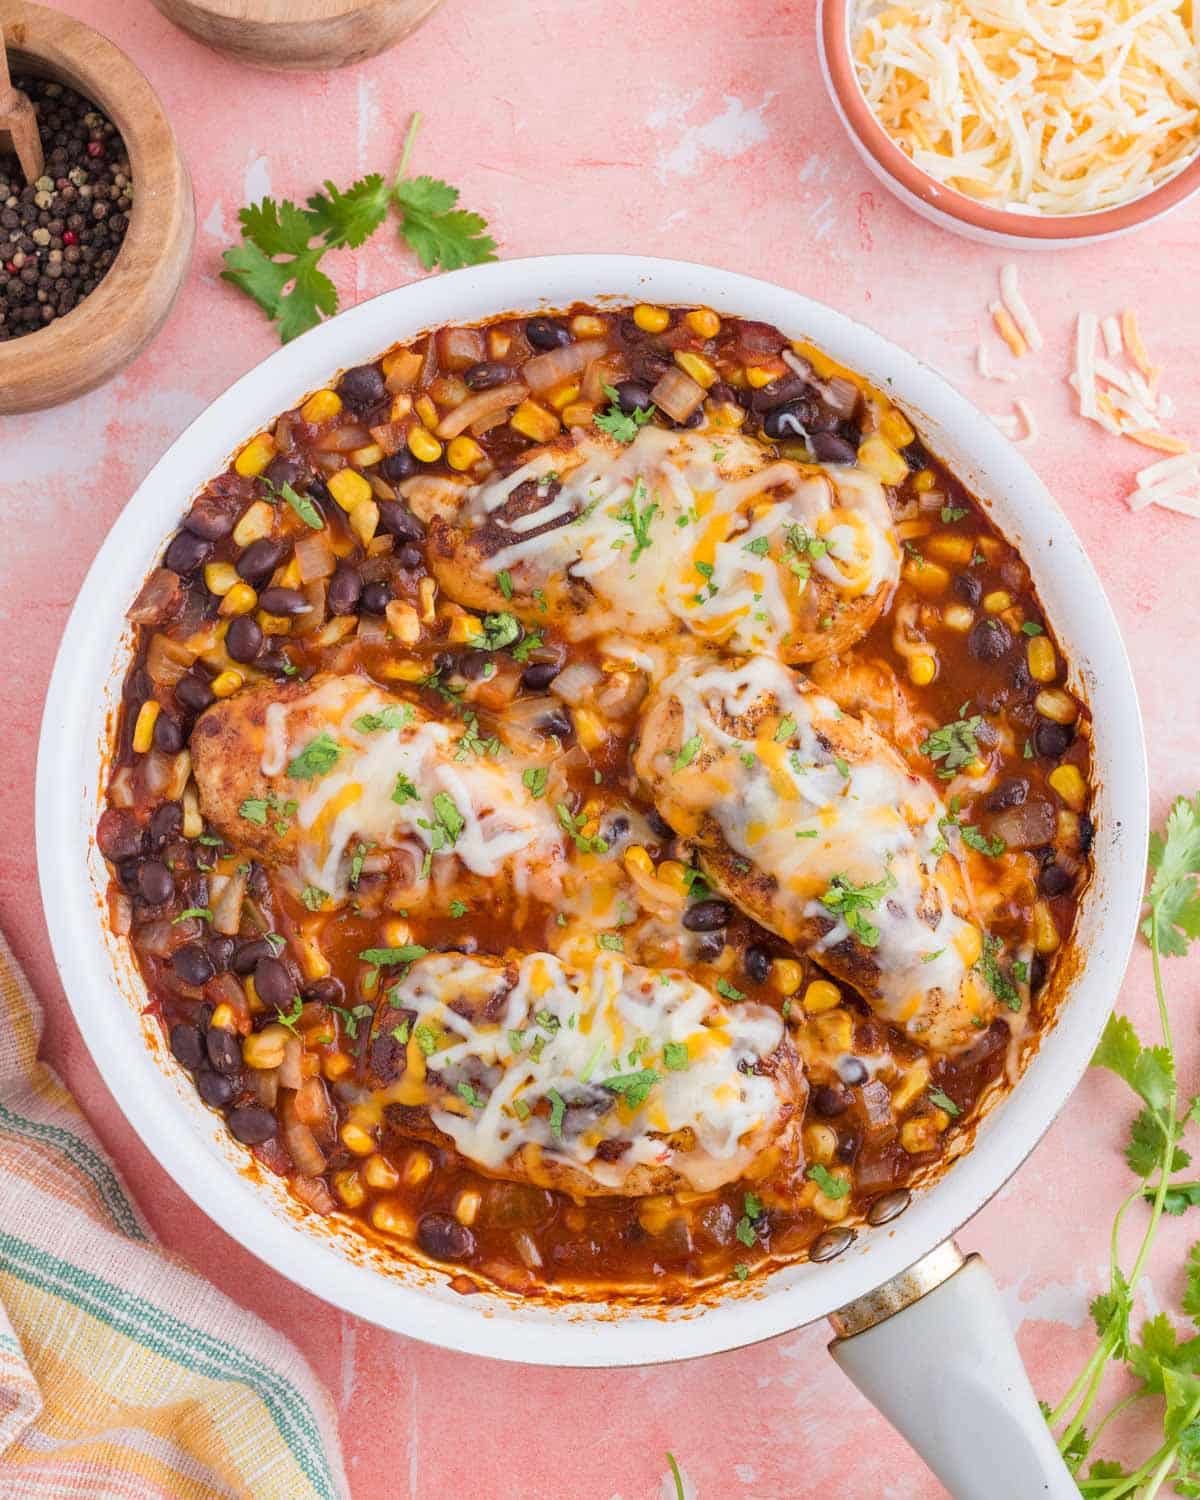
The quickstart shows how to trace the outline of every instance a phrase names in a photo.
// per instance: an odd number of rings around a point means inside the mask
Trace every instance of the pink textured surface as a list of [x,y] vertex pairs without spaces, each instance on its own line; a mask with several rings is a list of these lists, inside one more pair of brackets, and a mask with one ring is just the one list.
[[[1200,699],[1186,662],[1199,625],[1200,523],[1155,511],[1135,523],[1121,499],[1136,468],[1153,457],[1075,417],[1066,383],[1075,313],[1082,306],[1103,314],[1133,303],[1180,408],[1176,428],[1200,440],[1200,388],[1189,382],[1200,209],[1194,205],[1142,236],[1107,247],[1022,258],[1023,281],[1047,336],[1044,354],[1023,364],[1019,388],[980,381],[970,362],[1003,255],[956,240],[910,216],[869,178],[839,131],[815,64],[811,0],[574,0],[452,0],[402,48],[351,71],[302,78],[255,73],[218,58],[170,27],[145,0],[73,0],[62,7],[100,27],[132,55],[158,89],[192,166],[201,228],[193,274],[164,334],[121,379],[74,405],[0,426],[0,636],[16,647],[3,687],[6,789],[0,804],[0,920],[48,1008],[47,1053],[77,1095],[166,1243],[297,1341],[338,1400],[355,1500],[441,1500],[462,1486],[489,1500],[648,1500],[658,1494],[669,1446],[704,1500],[759,1500],[836,1495],[923,1500],[940,1492],[925,1468],[826,1359],[824,1328],[804,1330],[756,1348],[672,1368],[580,1373],[504,1367],[418,1346],[340,1314],[285,1282],[214,1228],[159,1168],[125,1122],[85,1052],[55,974],[34,879],[34,758],[43,694],[67,611],[106,529],[151,463],[204,404],[274,346],[259,313],[216,278],[241,203],[269,191],[301,198],[325,175],[340,181],[393,164],[409,110],[420,107],[427,121],[413,167],[446,176],[488,217],[505,256],[603,248],[707,261],[789,284],[866,321],[943,371],[987,411],[1006,411],[1014,388],[1031,399],[1043,431],[1029,456],[1074,522],[1112,597],[1135,664],[1147,724],[1157,816],[1174,793],[1195,788]],[[1117,1153],[1128,1100],[1114,1080],[1090,1076],[1017,1178],[961,1236],[986,1254],[1002,1285],[1039,1393],[1057,1399],[1087,1346],[1086,1304],[1104,1264],[1110,1215],[1128,1180]],[[412,278],[417,268],[387,232],[361,253],[339,253],[337,280],[346,305]],[[1200,966],[1176,961],[1167,970],[1178,1001],[1184,1087],[1195,1091],[1200,1055],[1187,1007]],[[1151,1305],[1177,1296],[1186,1227],[1170,1224],[1154,1267]],[[1153,1004],[1145,955],[1137,954],[1120,1003],[1150,1032]]]

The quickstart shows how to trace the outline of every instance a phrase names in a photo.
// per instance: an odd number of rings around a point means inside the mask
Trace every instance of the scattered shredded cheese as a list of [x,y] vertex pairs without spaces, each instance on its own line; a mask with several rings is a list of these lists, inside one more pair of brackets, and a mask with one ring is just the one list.
[[[1162,368],[1152,363],[1139,332],[1136,313],[1132,308],[1125,308],[1119,321],[1111,314],[1099,320],[1094,313],[1079,313],[1076,337],[1075,368],[1068,380],[1078,394],[1080,414],[1117,436],[1123,436],[1146,447],[1176,455],[1189,453],[1189,443],[1162,430],[1162,421],[1173,413],[1173,403],[1158,389]],[[1102,335],[1105,354],[1097,353],[1097,334]]]
[[1001,295],[1003,303],[1028,347],[1037,353],[1042,349],[1044,341],[1040,330],[1019,288],[1018,269],[1013,263],[1003,265],[1000,274]]
[[979,201],[1021,212],[1056,215],[1100,210],[1135,199],[1177,175],[1200,147],[1200,34],[1191,0],[928,0],[918,5],[861,0],[854,50],[858,79],[870,108],[896,143],[931,177]]

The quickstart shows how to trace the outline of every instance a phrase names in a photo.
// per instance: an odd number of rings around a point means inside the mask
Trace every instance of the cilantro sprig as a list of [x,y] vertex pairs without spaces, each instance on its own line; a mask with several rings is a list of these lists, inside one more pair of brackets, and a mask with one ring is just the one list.
[[627,445],[633,442],[641,428],[652,420],[656,410],[653,405],[643,408],[637,408],[630,414],[621,409],[619,392],[612,386],[602,383],[602,388],[611,403],[606,412],[596,414],[593,419],[596,426],[617,441]]
[[399,214],[398,232],[427,272],[437,267],[448,270],[494,260],[496,247],[483,217],[458,207],[459,191],[433,176],[406,176],[421,118],[413,113],[397,172],[391,182],[378,172],[361,178],[343,192],[327,179],[302,209],[292,202],[267,197],[240,210],[241,243],[224,251],[222,278],[252,298],[276,325],[282,342],[288,342],[338,310],[338,290],[321,265],[328,251],[343,247],[358,248],[382,226],[392,208]]
[[[1091,1356],[1056,1407],[1043,1407],[1060,1449],[1083,1494],[1095,1500],[1148,1500],[1166,1490],[1185,1496],[1200,1496],[1200,1335],[1181,1340],[1172,1319],[1163,1311],[1144,1322],[1135,1338],[1132,1325],[1136,1293],[1163,1215],[1179,1215],[1200,1204],[1200,1182],[1178,1180],[1191,1158],[1179,1143],[1187,1123],[1200,1119],[1200,1098],[1180,1102],[1170,1013],[1162,973],[1162,958],[1184,955],[1200,931],[1200,798],[1178,798],[1168,815],[1165,834],[1152,836],[1149,852],[1150,882],[1142,934],[1149,945],[1161,1040],[1145,1046],[1127,1017],[1111,1015],[1092,1061],[1123,1079],[1141,1104],[1131,1124],[1124,1155],[1137,1182],[1118,1207],[1112,1232],[1108,1284],[1090,1304],[1098,1340]],[[1146,1460],[1134,1466],[1095,1457],[1096,1438],[1118,1412],[1149,1398],[1161,1404],[1161,1440]],[[1135,1383],[1133,1391],[1097,1420],[1092,1415],[1109,1362],[1123,1362]],[[1200,1328],[1200,1242],[1186,1255],[1181,1312]],[[1137,1204],[1148,1204],[1148,1214],[1132,1264],[1127,1271],[1120,1252],[1121,1228]]]

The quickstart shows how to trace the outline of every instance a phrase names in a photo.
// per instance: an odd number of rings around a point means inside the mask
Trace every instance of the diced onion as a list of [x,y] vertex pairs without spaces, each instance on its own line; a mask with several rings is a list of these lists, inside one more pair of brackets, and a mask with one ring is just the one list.
[[530,359],[522,368],[522,377],[534,392],[543,392],[584,369],[589,362],[602,356],[608,351],[605,340],[584,340],[547,351]]
[[302,537],[295,543],[294,554],[301,580],[305,584],[329,577],[335,570],[337,560],[333,554],[325,531]]
[[672,367],[661,377],[651,391],[651,401],[674,421],[685,422],[701,405],[705,396],[704,388],[681,370]]
[[529,387],[521,382],[511,382],[475,394],[469,397],[442,418],[435,430],[439,438],[448,439],[457,436],[473,424],[489,416],[516,406],[528,395]]
[[239,930],[247,880],[247,873],[243,871],[226,877],[214,877],[212,887],[215,892],[219,880],[223,881],[219,893],[215,895],[211,907],[213,928],[224,935],[235,936]]

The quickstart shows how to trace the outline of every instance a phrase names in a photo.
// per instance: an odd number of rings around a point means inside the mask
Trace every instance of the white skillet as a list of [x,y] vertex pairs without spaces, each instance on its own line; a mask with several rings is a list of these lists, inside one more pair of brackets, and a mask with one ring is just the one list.
[[[688,1358],[749,1344],[841,1311],[835,1357],[915,1444],[955,1494],[965,1500],[1078,1494],[1045,1433],[988,1273],[945,1243],[1001,1186],[1038,1142],[1084,1071],[1121,982],[1136,927],[1148,828],[1146,764],[1138,705],[1126,652],[1096,575],[1063,514],[1021,456],[974,407],[931,370],[867,328],[796,293],[730,272],[675,261],[616,255],[577,255],[502,262],[423,280],[357,306],[271,355],[233,385],[184,431],[142,483],[112,528],[81,589],[58,654],[43,719],[37,779],[37,845],[43,899],[57,962],[78,1023],[112,1095],[164,1169],[227,1233],[297,1284],[345,1310],[413,1338],[493,1358],[573,1366],[628,1365]],[[1078,944],[1085,961],[1071,982],[1057,1021],[1015,1091],[982,1123],[974,1148],[890,1225],[864,1231],[832,1262],[782,1268],[763,1285],[733,1286],[713,1304],[673,1313],[523,1306],[489,1294],[463,1297],[432,1271],[387,1269],[363,1243],[298,1210],[280,1187],[247,1179],[244,1155],[139,1014],[145,991],[133,963],[103,924],[105,867],[93,841],[109,718],[119,700],[130,638],[123,615],[191,497],[244,439],[337,372],[438,324],[603,299],[698,305],[773,323],[792,337],[804,336],[896,397],[930,445],[989,507],[1000,528],[1020,549],[1094,718],[1097,793],[1094,879],[1081,908]]]

